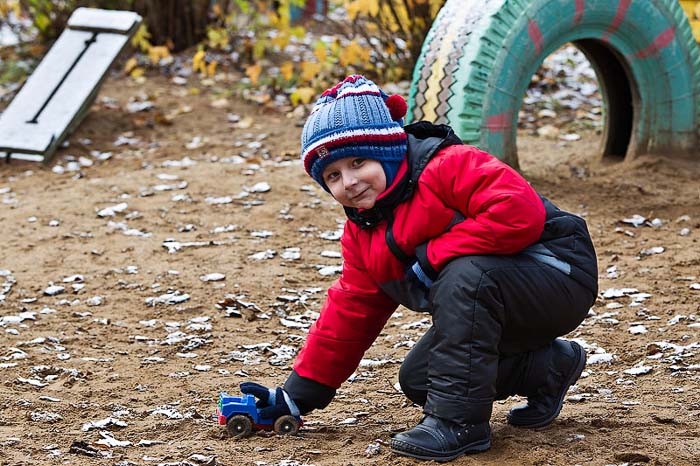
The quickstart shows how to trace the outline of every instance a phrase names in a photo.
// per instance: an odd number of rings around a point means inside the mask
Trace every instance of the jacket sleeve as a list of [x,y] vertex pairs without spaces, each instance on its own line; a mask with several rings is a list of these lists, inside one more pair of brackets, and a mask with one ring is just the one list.
[[458,256],[485,254],[514,254],[537,241],[543,231],[545,219],[545,208],[539,195],[517,171],[488,153],[466,145],[449,146],[427,167],[419,182],[434,193],[442,203],[460,213],[465,218],[454,225],[446,232],[432,239],[416,252],[421,265],[435,276],[450,261]]
[[318,400],[321,390],[314,395],[314,389],[309,390],[315,383],[327,388],[337,389],[357,368],[365,352],[377,338],[388,319],[398,305],[383,292],[364,268],[359,251],[360,246],[357,241],[352,228],[347,223],[341,241],[343,256],[343,266],[341,276],[329,289],[318,319],[310,328],[306,341],[294,363],[294,371],[287,383],[295,384],[300,379],[305,381],[304,385],[306,389],[298,391],[302,404],[316,408],[326,407],[330,399],[322,406],[318,406]]

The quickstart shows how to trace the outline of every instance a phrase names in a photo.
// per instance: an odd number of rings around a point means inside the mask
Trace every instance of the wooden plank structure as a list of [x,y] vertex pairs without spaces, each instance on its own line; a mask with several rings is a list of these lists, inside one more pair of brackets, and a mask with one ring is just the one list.
[[48,162],[60,144],[80,123],[88,112],[111,65],[135,32],[142,19],[136,12],[79,8],[72,13],[65,29],[0,117],[0,153],[6,160],[15,159],[42,162]]

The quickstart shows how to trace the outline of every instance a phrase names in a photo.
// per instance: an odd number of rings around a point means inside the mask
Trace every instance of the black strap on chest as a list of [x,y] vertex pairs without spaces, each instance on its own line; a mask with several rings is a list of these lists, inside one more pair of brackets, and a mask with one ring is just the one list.
[[393,232],[393,224],[394,218],[392,212],[387,219],[387,226],[385,235],[385,239],[388,247],[395,257],[405,264],[413,264],[414,258],[407,255],[398,245],[395,239]]

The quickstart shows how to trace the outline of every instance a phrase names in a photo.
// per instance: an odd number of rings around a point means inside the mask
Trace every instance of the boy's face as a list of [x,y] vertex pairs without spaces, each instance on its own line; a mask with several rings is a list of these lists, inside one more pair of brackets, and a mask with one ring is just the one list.
[[335,161],[327,166],[323,172],[322,177],[334,198],[344,206],[352,208],[369,209],[373,207],[377,198],[386,188],[386,176],[381,163],[376,160],[358,157],[347,157]]

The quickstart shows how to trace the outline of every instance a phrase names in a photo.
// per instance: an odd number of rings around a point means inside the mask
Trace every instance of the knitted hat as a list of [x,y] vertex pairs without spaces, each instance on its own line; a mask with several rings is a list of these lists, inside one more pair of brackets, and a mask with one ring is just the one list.
[[376,160],[382,164],[387,180],[387,187],[391,184],[406,153],[407,147],[407,136],[403,128],[403,118],[407,110],[406,101],[399,95],[388,96],[373,82],[360,75],[352,75],[324,92],[316,102],[304,126],[301,137],[301,156],[306,172],[327,191],[322,175],[327,166],[337,160],[352,156]]

